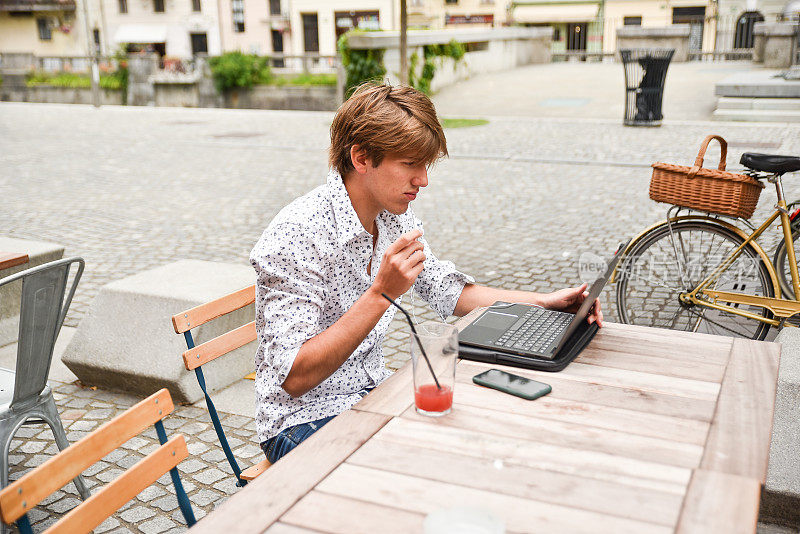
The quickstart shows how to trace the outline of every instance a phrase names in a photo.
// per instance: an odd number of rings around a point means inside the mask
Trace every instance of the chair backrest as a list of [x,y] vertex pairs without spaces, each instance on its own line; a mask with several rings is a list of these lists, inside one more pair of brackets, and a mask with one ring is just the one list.
[[[49,372],[54,346],[67,312],[84,269],[84,260],[80,258],[66,258],[31,268],[0,280],[0,286],[21,280],[22,284],[20,310],[20,316],[15,385],[12,407],[21,406],[34,401],[45,387]],[[65,293],[72,264],[78,264],[68,295],[65,300]]]
[[184,364],[187,370],[194,370],[199,384],[205,396],[210,417],[226,457],[237,479],[237,485],[243,486],[248,482],[241,477],[241,470],[232,452],[213,403],[208,393],[202,371],[202,365],[256,340],[255,321],[229,331],[199,345],[195,346],[191,330],[212,320],[252,304],[255,300],[255,286],[252,285],[222,297],[172,316],[172,322],[175,332],[184,334],[188,349],[182,353]]
[[0,514],[5,523],[10,524],[15,521],[23,534],[31,530],[26,514],[44,499],[67,483],[87,468],[151,425],[155,425],[161,446],[61,518],[47,532],[89,532],[169,470],[171,475],[180,507],[189,526],[195,523],[192,508],[180,481],[176,466],[189,455],[184,438],[181,434],[168,440],[161,420],[175,408],[167,389],[162,389],[100,427],[8,486],[0,492]]

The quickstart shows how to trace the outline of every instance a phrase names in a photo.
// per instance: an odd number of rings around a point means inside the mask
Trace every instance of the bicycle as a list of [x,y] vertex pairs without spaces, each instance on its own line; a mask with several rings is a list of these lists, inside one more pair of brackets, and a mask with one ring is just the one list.
[[[666,220],[649,227],[631,240],[611,281],[616,283],[617,309],[621,322],[633,324],[735,336],[763,340],[771,327],[796,326],[800,316],[800,281],[794,243],[800,235],[800,200],[786,204],[781,180],[783,174],[800,170],[799,157],[744,153],[739,162],[746,167],[745,175],[775,185],[778,200],[773,213],[757,228],[744,218],[727,216],[674,205],[668,209]],[[778,217],[783,236],[771,260],[757,240]]]

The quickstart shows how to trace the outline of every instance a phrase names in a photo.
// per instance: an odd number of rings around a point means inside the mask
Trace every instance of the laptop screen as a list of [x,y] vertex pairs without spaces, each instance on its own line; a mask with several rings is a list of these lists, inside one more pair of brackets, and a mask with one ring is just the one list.
[[554,351],[555,355],[569,339],[574,332],[586,318],[596,299],[597,299],[614,270],[620,258],[625,247],[621,245],[617,252],[609,263],[604,275],[597,278],[591,285],[588,296],[585,299],[576,313],[567,329],[566,329],[560,342]]

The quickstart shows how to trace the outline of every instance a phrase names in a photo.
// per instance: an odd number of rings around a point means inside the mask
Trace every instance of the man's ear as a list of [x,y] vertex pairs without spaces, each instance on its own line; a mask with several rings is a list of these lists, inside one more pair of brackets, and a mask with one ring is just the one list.
[[356,172],[362,174],[366,173],[371,164],[371,160],[367,155],[365,150],[358,145],[352,145],[350,151],[350,156],[352,164]]

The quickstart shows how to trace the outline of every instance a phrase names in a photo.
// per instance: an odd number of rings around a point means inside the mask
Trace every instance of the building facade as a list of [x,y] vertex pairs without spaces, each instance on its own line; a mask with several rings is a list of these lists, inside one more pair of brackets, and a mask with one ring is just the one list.
[[82,16],[75,0],[0,0],[0,52],[23,53],[31,53],[41,56],[85,55],[88,43]]
[[408,20],[409,27],[435,29],[474,27],[495,27],[508,25],[509,3],[505,0],[407,0]]
[[616,50],[616,30],[622,26],[628,25],[661,27],[676,24],[690,24],[690,48],[697,51],[714,51],[716,20],[716,3],[712,0],[522,0],[511,3],[510,23],[531,26],[553,26],[553,52],[580,52],[613,54]]

